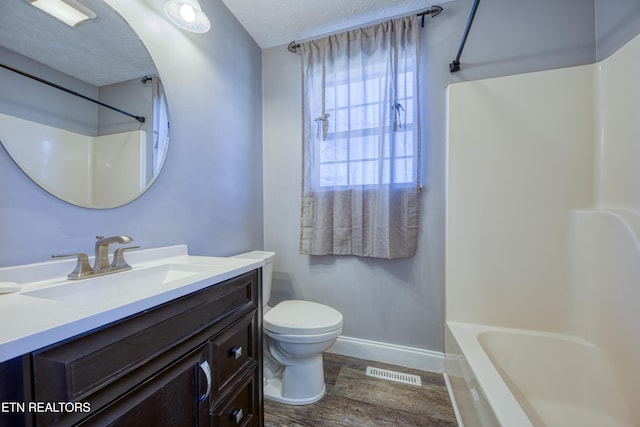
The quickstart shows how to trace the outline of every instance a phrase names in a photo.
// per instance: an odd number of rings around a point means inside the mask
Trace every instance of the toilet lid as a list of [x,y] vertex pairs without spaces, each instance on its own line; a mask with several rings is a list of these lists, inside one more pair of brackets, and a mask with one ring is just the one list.
[[265,314],[263,318],[263,325],[265,329],[275,333],[297,335],[307,335],[324,333],[336,330],[342,326],[343,318],[342,314],[333,308],[320,304],[308,301],[288,300],[279,303]]

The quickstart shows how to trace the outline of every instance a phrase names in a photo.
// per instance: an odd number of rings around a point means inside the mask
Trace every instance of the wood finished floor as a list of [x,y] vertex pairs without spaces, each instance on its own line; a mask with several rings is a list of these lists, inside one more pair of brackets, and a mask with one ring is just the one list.
[[[442,375],[369,361],[325,353],[324,358],[325,381],[327,386],[327,393],[323,399],[311,405],[297,406],[286,405],[266,399],[264,403],[265,427],[315,427],[332,426],[382,427],[387,426],[401,427],[420,426],[456,426],[455,417]],[[419,375],[423,386],[409,385],[365,376],[367,366]]]

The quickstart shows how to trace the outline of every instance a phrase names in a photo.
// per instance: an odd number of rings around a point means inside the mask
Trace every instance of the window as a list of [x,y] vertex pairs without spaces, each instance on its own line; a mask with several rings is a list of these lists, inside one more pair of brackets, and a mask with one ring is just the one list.
[[[398,75],[399,93],[404,94],[394,102],[389,103],[386,94],[386,70],[375,70],[349,82],[349,73],[340,73],[327,77],[326,88],[327,94],[325,120],[334,123],[329,128],[325,138],[316,138],[317,159],[316,176],[316,189],[331,187],[344,187],[398,183],[411,183],[417,185],[417,177],[415,165],[417,161],[417,134],[414,117],[416,97],[414,84],[415,70],[406,70]],[[322,116],[315,119],[318,128],[316,134],[321,135]],[[393,117],[391,122],[386,116]]]
[[415,16],[398,19],[301,44],[303,68],[303,186],[300,253],[315,255],[353,255],[384,258],[412,257],[417,246],[420,155],[418,97],[418,41]]

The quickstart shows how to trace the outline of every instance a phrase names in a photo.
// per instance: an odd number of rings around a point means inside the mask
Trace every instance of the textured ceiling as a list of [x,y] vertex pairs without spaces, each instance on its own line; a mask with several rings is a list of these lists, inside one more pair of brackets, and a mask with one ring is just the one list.
[[98,87],[156,73],[154,65],[145,47],[127,23],[109,6],[102,0],[82,0],[84,4],[97,13],[98,17],[75,28],[71,28],[22,0],[0,0],[0,45]]
[[[0,45],[98,87],[132,79],[156,72],[152,61],[143,44],[125,21],[102,0],[82,0],[84,4],[97,13],[98,18],[72,29],[22,0],[0,0]],[[295,40],[304,40],[396,16],[423,11],[435,4],[442,4],[452,0],[435,1],[427,0],[222,0],[262,49],[283,45]]]
[[222,0],[262,49],[287,44],[294,40],[305,40],[393,17],[399,16],[428,9],[432,5],[445,3],[452,0],[436,1],[426,0],[269,0]]

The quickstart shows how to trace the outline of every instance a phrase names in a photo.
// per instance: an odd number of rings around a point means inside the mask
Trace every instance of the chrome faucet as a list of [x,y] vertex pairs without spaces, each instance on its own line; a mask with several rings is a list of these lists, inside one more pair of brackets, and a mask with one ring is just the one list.
[[70,257],[73,256],[77,257],[77,263],[75,269],[68,275],[68,279],[74,280],[97,276],[114,273],[120,271],[130,270],[132,267],[124,260],[124,251],[139,248],[139,246],[133,246],[117,248],[114,252],[113,262],[109,263],[109,245],[114,244],[126,244],[134,241],[131,237],[122,235],[113,237],[96,236],[97,240],[95,244],[95,258],[93,267],[89,266],[88,256],[84,253],[60,255],[52,255],[52,258]]

